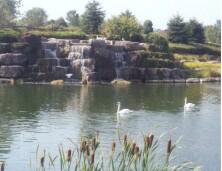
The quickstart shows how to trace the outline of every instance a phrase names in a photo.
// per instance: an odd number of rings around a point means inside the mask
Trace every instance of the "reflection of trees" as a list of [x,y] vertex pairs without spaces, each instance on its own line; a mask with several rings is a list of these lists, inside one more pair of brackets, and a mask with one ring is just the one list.
[[5,154],[3,153],[9,152],[10,147],[10,143],[13,142],[13,136],[20,132],[24,130],[29,130],[36,129],[38,125],[39,115],[39,111],[41,110],[45,111],[53,109],[61,111],[65,111],[66,110],[69,93],[72,87],[66,87],[65,89],[62,87],[54,87],[50,85],[0,85],[0,131],[0,149],[1,149],[0,153]]

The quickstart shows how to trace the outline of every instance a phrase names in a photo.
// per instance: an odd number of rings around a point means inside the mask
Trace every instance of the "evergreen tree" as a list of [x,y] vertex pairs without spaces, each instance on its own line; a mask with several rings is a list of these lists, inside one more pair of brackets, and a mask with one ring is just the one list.
[[0,25],[9,25],[16,21],[15,20],[17,16],[19,13],[18,8],[20,7],[21,1],[22,0],[0,0]]
[[189,42],[202,43],[206,42],[205,41],[205,38],[203,25],[199,23],[196,19],[191,19],[187,24],[188,38]]
[[186,28],[186,24],[187,23],[183,22],[183,18],[181,16],[177,15],[178,16],[175,16],[171,19],[170,20],[168,24],[168,39],[170,42],[179,43],[186,43],[184,44],[188,43],[187,32]]
[[100,3],[94,0],[93,1],[88,3],[85,7],[86,9],[84,13],[81,17],[81,27],[86,33],[93,34],[98,34],[99,32],[99,28],[100,26],[103,22],[105,17],[105,13],[100,6]]
[[145,20],[143,25],[144,29],[144,34],[150,34],[148,33],[153,32],[153,24],[151,20]]
[[80,20],[79,22],[80,18],[79,20],[79,14],[75,11],[77,10],[71,10],[67,12],[67,17],[66,18],[70,25],[75,26],[79,26],[80,24]]
[[135,19],[135,17],[130,10],[127,9],[125,12],[121,12],[120,17],[124,17],[133,18]]

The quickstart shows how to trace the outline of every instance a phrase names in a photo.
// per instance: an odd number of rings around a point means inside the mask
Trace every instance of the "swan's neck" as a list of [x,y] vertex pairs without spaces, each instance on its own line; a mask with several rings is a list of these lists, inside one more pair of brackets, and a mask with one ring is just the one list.
[[183,100],[185,101],[184,105],[185,107],[187,103],[187,99]]
[[118,104],[117,111],[117,115],[119,113],[120,109],[120,104]]

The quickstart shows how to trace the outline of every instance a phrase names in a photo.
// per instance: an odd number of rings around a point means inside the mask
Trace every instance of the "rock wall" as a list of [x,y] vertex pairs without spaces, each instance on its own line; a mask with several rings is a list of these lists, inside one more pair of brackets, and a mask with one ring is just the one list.
[[26,81],[51,81],[57,79],[61,79],[69,81],[81,81],[85,83],[101,81],[111,81],[115,79],[135,80],[139,80],[143,82],[150,80],[175,79],[184,79],[188,76],[186,72],[176,68],[175,69],[161,68],[143,68],[138,61],[139,55],[136,51],[145,49],[144,45],[135,42],[123,41],[112,41],[97,39],[90,39],[89,41],[73,40],[51,39],[44,40],[37,36],[33,35],[24,35],[20,43],[14,43],[10,44],[6,43],[0,43],[0,78],[13,78],[15,79],[22,78]]

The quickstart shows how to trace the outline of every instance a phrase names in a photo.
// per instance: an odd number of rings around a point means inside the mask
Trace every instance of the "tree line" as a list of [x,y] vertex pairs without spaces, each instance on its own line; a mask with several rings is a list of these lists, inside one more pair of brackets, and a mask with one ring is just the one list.
[[[21,5],[21,0],[0,0],[0,25],[22,25],[34,27],[44,27],[53,30],[58,30],[65,27],[74,27],[88,34],[101,34],[106,37],[110,39],[122,39],[136,41],[142,41],[142,39],[148,39],[154,41],[154,37],[148,38],[154,31],[152,21],[147,19],[142,23],[134,16],[130,10],[127,10],[118,15],[112,17],[106,20],[105,19],[105,12],[102,8],[101,4],[95,0],[90,1],[86,4],[84,13],[80,16],[76,10],[71,10],[66,13],[66,18],[61,17],[55,20],[49,20],[46,12],[44,9],[35,7],[25,12],[23,16],[19,18],[20,14],[19,8]],[[167,25],[168,26],[166,32],[168,41],[176,43],[184,43],[186,44],[190,42],[201,43],[209,42],[214,43],[221,43],[221,20],[216,21],[215,25],[204,26],[194,18],[186,22],[183,19],[180,15],[173,16],[168,22]]]

